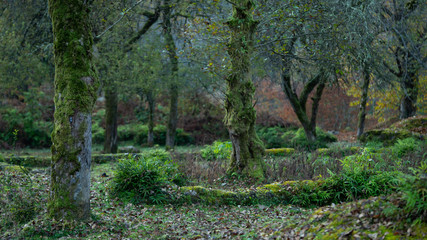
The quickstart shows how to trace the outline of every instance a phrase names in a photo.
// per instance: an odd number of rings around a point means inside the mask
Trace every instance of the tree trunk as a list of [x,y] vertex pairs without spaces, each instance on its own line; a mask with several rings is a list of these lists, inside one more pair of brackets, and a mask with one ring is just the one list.
[[402,79],[401,86],[402,90],[404,93],[404,95],[401,100],[400,109],[400,119],[405,119],[416,115],[417,109],[416,104],[418,95],[418,91],[416,74],[412,73],[408,71],[408,75],[403,81]]
[[364,70],[364,79],[362,89],[362,95],[361,97],[359,111],[358,120],[357,139],[361,139],[360,138],[364,132],[366,113],[366,107],[368,99],[368,95],[370,80],[370,76],[368,72]]
[[109,86],[107,86],[105,91],[106,105],[105,104],[106,110],[106,120],[105,118],[106,124],[105,138],[104,147],[104,153],[117,153],[117,147],[118,149],[117,140],[117,108],[118,100],[117,91],[115,83],[109,83]]
[[155,105],[155,101],[152,90],[149,90],[146,95],[147,96],[148,108],[148,126],[147,143],[150,147],[154,145],[154,115]]
[[55,65],[55,98],[54,129],[52,133],[52,155],[50,188],[48,204],[48,212],[50,217],[57,219],[86,220],[90,218],[90,177],[91,155],[91,115],[97,95],[98,82],[92,60],[92,47],[93,43],[89,21],[89,4],[83,0],[49,0],[49,10],[53,25]]
[[255,88],[250,77],[250,57],[253,47],[253,37],[257,22],[252,19],[253,4],[253,0],[235,0],[233,6],[233,16],[227,23],[231,31],[231,37],[228,46],[228,52],[231,58],[232,64],[232,72],[227,78],[227,89],[225,103],[226,114],[224,120],[225,124],[228,129],[233,148],[229,166],[228,173],[236,172],[242,174],[252,177],[260,181],[264,180],[264,175],[265,167],[262,158],[264,151],[264,147],[261,141],[258,137],[255,131],[255,127],[256,113],[253,106],[253,100]]
[[171,64],[172,68],[171,73],[171,79],[169,91],[170,95],[170,109],[167,128],[166,143],[166,149],[173,149],[175,144],[175,140],[177,124],[178,120],[178,86],[177,82],[179,66],[178,65],[178,57],[176,53],[176,46],[172,35],[171,14],[171,7],[168,0],[165,3],[164,16],[163,27],[165,32],[165,36],[166,46]]

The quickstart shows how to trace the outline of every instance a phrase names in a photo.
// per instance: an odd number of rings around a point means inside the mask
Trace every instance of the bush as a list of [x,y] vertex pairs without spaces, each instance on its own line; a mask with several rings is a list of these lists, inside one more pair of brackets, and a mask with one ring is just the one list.
[[201,150],[201,155],[205,160],[209,161],[220,160],[224,160],[229,159],[232,151],[232,146],[231,142],[227,141],[227,142],[216,141],[211,145],[207,145],[202,149]]
[[293,130],[289,130],[286,132],[281,136],[282,142],[283,147],[294,147],[294,143],[293,145],[292,140],[296,135],[297,131],[297,129],[291,129]]
[[281,127],[262,127],[256,129],[257,134],[260,139],[264,142],[266,148],[275,148],[286,147],[283,145],[286,145],[283,140],[285,140],[281,137],[288,131],[288,129]]
[[130,124],[122,125],[118,126],[118,140],[121,141],[134,141],[138,135],[141,136],[145,136],[145,140],[148,133],[148,127],[145,125],[140,124],[136,123],[134,123]]
[[328,143],[336,142],[337,140],[336,136],[332,134],[328,133],[317,127],[316,130],[317,140],[313,143],[309,143],[303,128],[299,128],[295,135],[292,139],[291,141],[294,146],[298,146],[299,147],[312,149],[315,148],[326,148]]
[[0,141],[3,141],[10,145],[14,145],[18,142],[26,146],[35,147],[49,147],[51,144],[50,132],[51,133],[53,129],[53,122],[37,121],[37,116],[33,116],[31,112],[20,112],[15,109],[6,109],[0,113],[2,116],[2,121],[6,122],[7,126],[2,126],[0,133]]
[[402,192],[403,198],[406,202],[405,211],[411,218],[418,218],[422,221],[427,221],[427,161],[425,161],[417,168],[413,170],[413,175],[405,175],[399,179],[400,181],[400,185],[398,189]]
[[121,198],[127,201],[130,201],[136,204],[144,203],[157,204],[166,202],[171,199],[165,189],[169,183],[179,181],[181,176],[178,172],[178,165],[172,162],[171,158],[169,153],[163,150],[153,150],[145,153],[139,156],[129,155],[125,158],[119,160],[117,168],[114,172],[111,189],[112,196]]
[[391,148],[392,152],[395,156],[396,156],[400,158],[406,155],[407,153],[415,151],[419,148],[422,142],[420,140],[413,138],[406,138],[402,140],[399,139]]
[[366,149],[359,155],[348,156],[341,160],[342,170],[338,175],[331,174],[330,182],[329,184],[332,189],[335,189],[334,198],[338,201],[357,200],[355,199],[367,198],[372,196],[376,196],[390,192],[397,183],[395,176],[397,172],[388,172],[382,171],[386,166],[386,164],[378,153],[374,153]]

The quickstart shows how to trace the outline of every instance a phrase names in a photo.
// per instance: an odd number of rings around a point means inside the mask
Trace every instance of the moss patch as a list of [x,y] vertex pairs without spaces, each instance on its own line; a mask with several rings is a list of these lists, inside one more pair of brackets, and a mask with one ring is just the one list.
[[277,156],[278,154],[279,156],[286,155],[290,155],[296,152],[294,148],[274,148],[272,149],[267,149],[265,150],[266,154],[271,155]]

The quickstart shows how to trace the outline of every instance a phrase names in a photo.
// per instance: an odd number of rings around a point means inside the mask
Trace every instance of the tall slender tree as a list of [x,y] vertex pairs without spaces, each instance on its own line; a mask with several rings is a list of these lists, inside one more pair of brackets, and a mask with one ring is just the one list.
[[50,194],[48,202],[48,211],[50,216],[57,219],[85,220],[90,218],[90,177],[91,155],[91,115],[97,95],[98,81],[92,59],[92,48],[93,40],[89,21],[90,1],[82,0],[49,0],[49,12],[52,20],[54,39],[55,71],[55,98],[54,129],[52,135],[52,158],[51,171]]
[[224,121],[228,129],[233,148],[228,171],[240,173],[249,176],[253,177],[259,180],[263,180],[265,167],[262,158],[264,151],[264,147],[261,141],[256,134],[255,129],[256,114],[253,103],[255,90],[254,85],[250,76],[250,61],[253,48],[253,43],[254,33],[258,23],[253,19],[252,12],[254,8],[254,4],[252,0],[235,0],[231,2],[233,6],[233,12],[232,16],[227,23],[230,29],[230,40],[228,44],[228,53],[231,59],[231,72],[226,79],[227,83],[227,89],[225,103],[226,114]]

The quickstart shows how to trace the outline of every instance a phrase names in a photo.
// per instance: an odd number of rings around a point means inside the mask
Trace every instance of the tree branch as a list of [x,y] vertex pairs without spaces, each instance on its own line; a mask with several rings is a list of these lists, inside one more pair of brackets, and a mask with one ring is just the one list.
[[[129,13],[131,10],[144,1],[145,0],[140,0],[137,2],[128,9],[125,11],[121,12],[121,16],[111,25],[104,30],[103,32],[93,38],[95,39],[93,40],[95,44],[101,40],[101,37],[109,31],[121,21],[127,13]],[[147,11],[148,12],[144,12],[143,15],[146,16],[151,14],[153,14]]]

